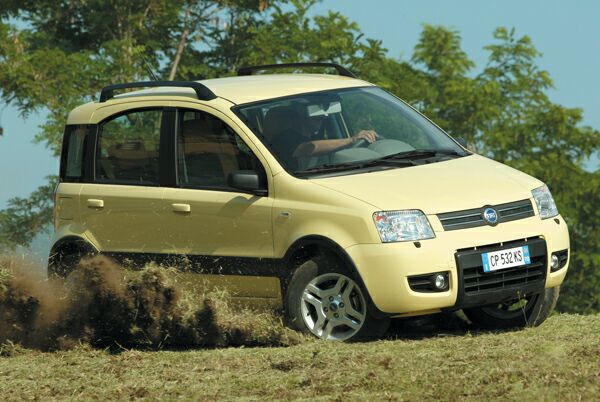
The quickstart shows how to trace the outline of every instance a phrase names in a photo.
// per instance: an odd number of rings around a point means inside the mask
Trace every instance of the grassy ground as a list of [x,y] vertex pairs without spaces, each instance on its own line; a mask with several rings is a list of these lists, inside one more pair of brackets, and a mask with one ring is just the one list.
[[503,333],[484,333],[454,332],[439,328],[376,342],[357,344],[345,344],[310,341],[288,348],[238,348],[158,352],[126,351],[116,354],[84,347],[64,352],[45,353],[21,349],[7,350],[0,359],[0,397],[4,400],[40,399],[144,399],[246,400],[295,399],[352,400],[568,400],[592,400],[600,398],[600,316],[561,315],[552,317],[539,328]]

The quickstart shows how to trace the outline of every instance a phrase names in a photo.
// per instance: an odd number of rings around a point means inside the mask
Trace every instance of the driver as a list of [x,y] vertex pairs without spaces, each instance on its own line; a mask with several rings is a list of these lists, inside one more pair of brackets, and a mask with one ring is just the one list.
[[264,120],[263,132],[269,140],[274,151],[287,165],[297,169],[298,158],[317,156],[334,152],[362,140],[372,143],[376,141],[378,136],[374,130],[362,130],[351,137],[336,139],[315,140],[311,139],[318,130],[320,120],[308,117],[297,108],[291,107],[275,107],[268,111]]

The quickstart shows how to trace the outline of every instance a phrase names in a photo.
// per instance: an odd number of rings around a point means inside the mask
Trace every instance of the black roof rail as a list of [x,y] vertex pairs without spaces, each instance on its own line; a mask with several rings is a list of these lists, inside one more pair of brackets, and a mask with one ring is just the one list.
[[237,76],[247,76],[252,75],[253,72],[262,70],[273,69],[288,68],[311,67],[327,67],[334,68],[340,76],[350,77],[353,78],[358,78],[353,73],[344,67],[340,65],[335,63],[323,62],[303,62],[299,63],[289,63],[273,64],[256,66],[252,66],[242,67],[237,70]]
[[114,90],[121,89],[138,88],[161,87],[169,87],[192,88],[196,93],[198,99],[208,101],[216,98],[217,97],[211,90],[201,83],[192,81],[144,81],[140,82],[136,82],[117,84],[106,86],[101,91],[99,102],[104,102],[114,98]]

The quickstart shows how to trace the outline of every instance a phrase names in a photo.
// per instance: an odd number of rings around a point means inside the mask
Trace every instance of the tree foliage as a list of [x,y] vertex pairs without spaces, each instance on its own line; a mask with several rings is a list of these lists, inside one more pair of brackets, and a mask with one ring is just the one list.
[[48,184],[41,187],[28,198],[15,197],[8,201],[8,207],[0,212],[0,252],[4,249],[14,249],[18,246],[29,245],[32,239],[39,233],[48,227],[48,223],[51,222],[53,214],[53,194],[58,182],[56,176],[47,176]]
[[[560,309],[574,311],[600,311],[600,248],[600,180],[598,173],[584,170],[583,161],[600,148],[600,136],[597,130],[582,125],[583,113],[580,109],[562,107],[547,97],[553,83],[548,73],[537,66],[539,53],[527,36],[518,36],[514,30],[499,28],[493,33],[487,64],[478,68],[463,50],[459,33],[444,27],[425,25],[410,60],[398,60],[388,57],[381,41],[365,38],[358,25],[339,13],[311,16],[310,9],[317,0],[118,0],[59,1],[5,0],[0,9],[0,88],[3,100],[16,106],[25,117],[33,111],[46,110],[48,118],[35,139],[46,144],[55,155],[59,152],[62,131],[68,111],[78,104],[93,99],[102,86],[109,83],[147,78],[147,64],[165,79],[196,79],[233,74],[239,66],[279,62],[332,61],[351,67],[360,76],[389,90],[414,105],[452,135],[465,138],[475,151],[543,179],[552,190],[571,231],[572,251],[571,268],[560,301]],[[49,187],[43,186],[27,200],[14,199],[0,215],[0,243],[11,246],[29,243],[36,232],[50,221]]]

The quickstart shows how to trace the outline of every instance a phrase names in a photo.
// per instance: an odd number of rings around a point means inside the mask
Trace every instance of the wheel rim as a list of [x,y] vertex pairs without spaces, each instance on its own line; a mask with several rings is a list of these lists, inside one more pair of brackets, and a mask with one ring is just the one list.
[[344,275],[335,273],[330,273],[316,277],[307,284],[302,294],[301,311],[304,322],[308,329],[319,338],[330,340],[343,340],[348,339],[355,335],[362,327],[366,318],[366,306],[365,299],[359,286],[351,279]]
[[522,317],[527,317],[536,304],[537,300],[540,295],[537,294],[492,306],[485,307],[481,308],[484,312],[493,317],[506,320]]

